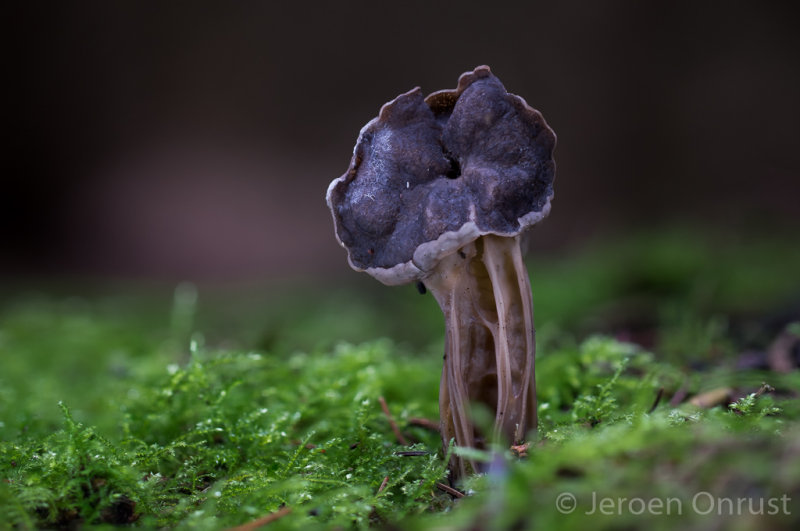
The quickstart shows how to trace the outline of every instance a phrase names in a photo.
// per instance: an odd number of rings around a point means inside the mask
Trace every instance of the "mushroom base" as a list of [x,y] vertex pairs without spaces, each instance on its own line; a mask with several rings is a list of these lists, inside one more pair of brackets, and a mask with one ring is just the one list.
[[[537,428],[537,419],[534,372],[535,349],[531,290],[527,271],[523,262],[518,237],[505,237],[485,235],[443,259],[424,283],[439,303],[446,320],[445,356],[440,388],[440,419],[442,439],[446,448],[452,438],[457,446],[484,448],[487,435],[474,425],[473,407],[488,409],[494,417],[493,427],[484,426],[484,430],[492,429],[492,439],[515,444],[521,443],[527,431]],[[454,456],[450,464],[453,475],[457,477],[481,470],[476,462]]]

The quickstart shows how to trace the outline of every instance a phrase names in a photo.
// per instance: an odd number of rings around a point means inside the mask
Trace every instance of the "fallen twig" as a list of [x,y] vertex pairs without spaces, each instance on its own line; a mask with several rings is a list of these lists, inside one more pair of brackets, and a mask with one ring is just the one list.
[[386,486],[388,482],[389,478],[389,476],[386,476],[383,480],[379,487],[377,491],[377,493],[380,493]]
[[251,531],[257,529],[281,518],[285,516],[291,512],[291,508],[287,507],[284,507],[279,510],[260,518],[232,528],[230,528],[226,531]]
[[382,395],[379,399],[382,409],[389,422],[390,426],[396,437],[399,443],[404,446],[408,446],[408,442],[399,429],[390,412],[387,404],[385,399]]
[[648,414],[649,414],[653,413],[659,404],[663,396],[664,392],[664,388],[660,387],[656,395],[654,402],[648,412]]
[[465,496],[465,494],[449,486],[442,483],[437,482],[436,487],[445,492],[456,498],[461,498]]
[[428,455],[431,453],[428,451],[397,451],[399,452],[395,452],[395,455],[407,457],[414,456],[421,456]]
[[760,388],[754,393],[755,397],[757,398],[761,396],[766,393],[770,393],[775,391],[775,388],[770,385],[766,383],[762,383]]
[[676,407],[682,403],[686,397],[688,393],[686,387],[680,387],[671,398],[669,403],[670,407]]
[[710,408],[725,403],[729,401],[732,389],[728,387],[721,387],[704,392],[693,397],[689,401],[689,403],[694,406],[702,408]]

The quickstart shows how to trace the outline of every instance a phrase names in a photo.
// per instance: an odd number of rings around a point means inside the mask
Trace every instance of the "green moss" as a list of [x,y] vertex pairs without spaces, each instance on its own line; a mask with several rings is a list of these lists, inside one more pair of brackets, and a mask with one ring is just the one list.
[[[737,357],[744,348],[766,348],[776,332],[758,316],[795,292],[796,246],[765,241],[744,249],[713,249],[669,235],[618,244],[566,259],[531,261],[539,327],[537,369],[540,426],[525,459],[500,446],[475,454],[489,469],[462,486],[470,495],[456,500],[436,485],[447,482],[439,434],[410,422],[415,418],[437,418],[443,323],[433,300],[401,288],[392,300],[381,291],[294,291],[231,307],[238,296],[196,294],[189,285],[180,286],[169,305],[162,299],[21,297],[3,307],[0,326],[0,528],[63,528],[106,524],[154,528],[219,529],[251,521],[287,507],[292,511],[270,525],[276,529],[398,527],[405,529],[513,529],[656,528],[792,528],[800,513],[800,373],[737,369]],[[702,410],[672,397],[677,393],[694,393],[731,388],[732,404]],[[787,495],[789,514],[753,514],[749,508],[728,510],[727,503],[778,502]],[[652,340],[648,348],[612,336],[642,322],[631,317],[646,316]],[[382,396],[412,447],[399,444],[379,403]],[[559,511],[557,501],[575,497],[572,511]],[[772,253],[762,260],[749,255],[755,251]],[[605,499],[607,512],[593,507]],[[719,255],[730,261],[718,268]]]

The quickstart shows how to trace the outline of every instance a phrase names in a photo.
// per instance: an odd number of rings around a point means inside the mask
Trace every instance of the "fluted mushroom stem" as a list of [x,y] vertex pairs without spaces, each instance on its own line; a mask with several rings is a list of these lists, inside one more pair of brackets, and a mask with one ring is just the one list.
[[[432,292],[444,313],[446,324],[445,356],[440,388],[440,418],[442,438],[445,447],[453,437],[456,445],[477,448],[485,446],[485,436],[474,426],[470,411],[472,403],[482,404],[494,413],[493,438],[516,444],[522,442],[526,433],[537,425],[534,367],[535,349],[531,290],[527,272],[521,256],[519,237],[502,237],[487,234],[441,261],[432,275],[425,279],[425,285]],[[455,457],[451,461],[451,469],[456,477],[481,470],[475,462]]]

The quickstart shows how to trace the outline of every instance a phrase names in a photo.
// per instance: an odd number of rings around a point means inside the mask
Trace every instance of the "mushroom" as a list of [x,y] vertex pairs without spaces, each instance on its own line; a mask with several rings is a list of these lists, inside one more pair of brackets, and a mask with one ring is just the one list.
[[[553,194],[555,136],[539,112],[508,92],[486,65],[461,75],[456,89],[436,91],[425,98],[418,87],[383,105],[378,116],[362,128],[347,172],[329,184],[326,200],[332,213],[338,242],[346,249],[350,266],[391,286],[420,281],[432,293],[444,313],[446,330],[444,363],[440,387],[440,428],[445,448],[453,438],[456,445],[483,449],[486,436],[475,428],[470,410],[474,402],[485,405],[494,415],[493,437],[518,445],[537,424],[534,367],[535,350],[531,288],[520,245],[520,234],[548,215]],[[480,470],[475,461],[453,457],[449,466],[456,477]]]

